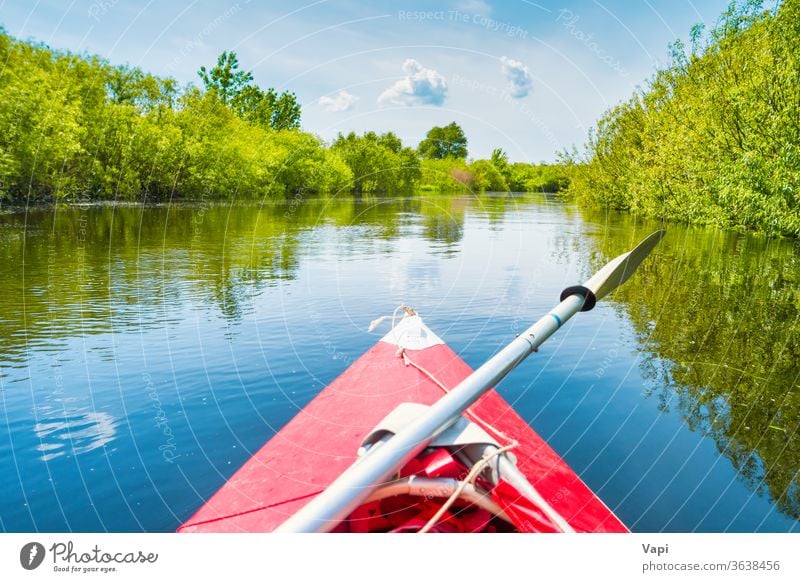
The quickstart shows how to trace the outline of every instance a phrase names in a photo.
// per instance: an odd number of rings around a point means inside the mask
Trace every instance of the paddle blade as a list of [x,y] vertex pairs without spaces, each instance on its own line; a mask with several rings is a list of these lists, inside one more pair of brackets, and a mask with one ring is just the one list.
[[665,233],[662,229],[649,235],[632,250],[615,258],[583,284],[595,294],[598,301],[628,280],[642,262],[659,242]]

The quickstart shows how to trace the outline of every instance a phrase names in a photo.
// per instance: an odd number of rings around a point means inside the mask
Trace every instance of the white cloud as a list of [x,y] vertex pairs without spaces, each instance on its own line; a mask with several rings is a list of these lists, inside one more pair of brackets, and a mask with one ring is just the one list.
[[500,58],[502,65],[502,70],[506,78],[511,96],[515,98],[523,98],[527,96],[533,88],[533,77],[528,68],[519,61],[504,56]]
[[351,94],[345,90],[341,90],[332,97],[326,96],[319,97],[318,103],[325,111],[334,112],[341,112],[350,110],[360,98]]
[[446,97],[447,91],[446,78],[434,70],[426,68],[414,59],[406,59],[403,64],[403,70],[406,76],[384,91],[378,98],[379,105],[442,105]]

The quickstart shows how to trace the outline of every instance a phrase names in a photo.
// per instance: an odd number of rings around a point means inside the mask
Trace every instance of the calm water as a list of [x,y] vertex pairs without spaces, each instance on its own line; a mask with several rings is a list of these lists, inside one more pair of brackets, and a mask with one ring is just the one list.
[[[583,213],[541,196],[489,196],[404,199],[336,199],[294,204],[49,209],[0,215],[0,464],[0,529],[10,531],[171,531],[195,511],[243,462],[386,330],[367,333],[369,321],[407,302],[473,367],[479,364],[557,301],[558,294],[659,226],[613,215]],[[653,259],[611,300],[576,318],[500,386],[500,391],[634,531],[788,531],[796,528],[800,514],[800,376],[800,251],[790,242],[672,225]]]

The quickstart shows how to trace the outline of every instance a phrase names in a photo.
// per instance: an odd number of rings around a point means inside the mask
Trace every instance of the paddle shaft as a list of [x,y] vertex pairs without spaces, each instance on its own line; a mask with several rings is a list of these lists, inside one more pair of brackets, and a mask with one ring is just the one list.
[[481,396],[494,386],[553,334],[564,323],[582,308],[585,297],[575,293],[566,298],[557,306],[480,367],[429,408],[427,413],[412,422],[388,440],[373,447],[335,480],[332,484],[275,530],[281,532],[323,532],[330,531],[364,501],[375,489],[391,479],[403,465],[415,457],[439,434],[449,427]]

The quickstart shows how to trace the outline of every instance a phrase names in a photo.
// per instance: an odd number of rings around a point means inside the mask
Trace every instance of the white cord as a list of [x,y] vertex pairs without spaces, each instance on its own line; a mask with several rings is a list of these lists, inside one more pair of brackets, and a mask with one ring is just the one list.
[[486,467],[493,458],[517,446],[515,443],[494,450],[474,465],[464,480],[460,482],[458,487],[436,513],[417,533],[428,533],[431,528],[439,521],[444,514],[460,495],[468,484],[472,484],[477,475]]

